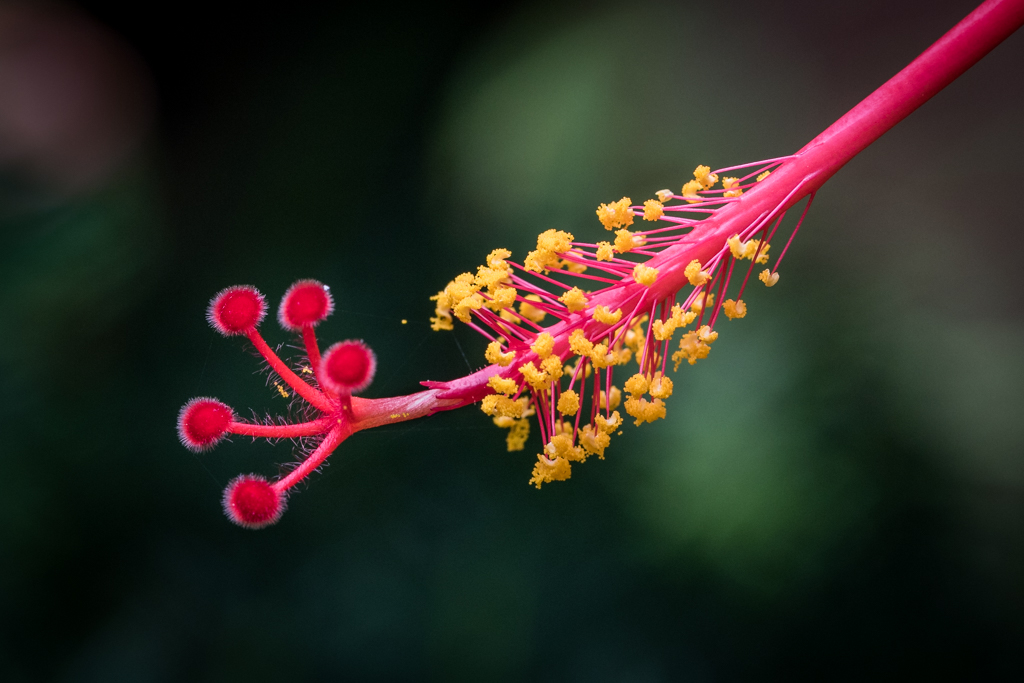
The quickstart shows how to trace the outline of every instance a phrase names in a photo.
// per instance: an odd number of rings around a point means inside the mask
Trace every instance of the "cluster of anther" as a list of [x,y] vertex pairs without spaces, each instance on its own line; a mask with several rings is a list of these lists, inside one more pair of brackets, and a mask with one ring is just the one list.
[[[319,444],[292,472],[274,482],[255,474],[241,475],[230,482],[223,495],[224,511],[233,522],[246,528],[261,528],[278,521],[285,508],[288,490],[315,470],[352,430],[351,396],[369,386],[375,371],[375,354],[360,341],[350,340],[337,343],[321,355],[314,328],[333,311],[333,301],[328,287],[314,280],[302,280],[291,286],[284,295],[278,311],[278,321],[287,330],[301,334],[309,363],[300,371],[312,380],[308,383],[283,362],[264,340],[257,329],[268,311],[265,298],[254,286],[233,286],[220,291],[209,303],[207,318],[212,327],[224,336],[243,336],[249,339],[274,373],[319,415],[314,420],[292,424],[263,424],[242,421],[228,405],[212,397],[199,397],[188,401],[179,413],[177,427],[180,440],[185,447],[195,452],[208,451],[230,434],[273,439],[315,439]],[[287,395],[287,390],[278,384],[281,392]]]

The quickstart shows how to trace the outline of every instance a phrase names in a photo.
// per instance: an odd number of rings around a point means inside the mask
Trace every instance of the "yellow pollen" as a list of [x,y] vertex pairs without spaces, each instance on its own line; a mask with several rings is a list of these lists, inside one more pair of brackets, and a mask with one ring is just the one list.
[[549,460],[542,456],[538,456],[538,461],[534,467],[531,478],[529,483],[536,486],[537,490],[541,488],[542,484],[557,481],[563,481],[569,479],[571,475],[571,467],[567,459],[559,457],[553,460]]
[[510,395],[516,392],[518,385],[516,381],[512,379],[508,379],[495,375],[488,379],[488,384],[496,393]]
[[611,411],[616,409],[621,403],[621,392],[617,387],[612,386],[609,397],[604,390],[600,390],[599,401],[599,408],[603,410],[607,410]]
[[564,304],[565,304],[570,313],[579,311],[585,309],[587,305],[587,299],[583,291],[576,287],[574,287],[558,298]]
[[576,329],[571,334],[569,338],[570,348],[574,354],[584,357],[592,356],[594,348],[593,343],[587,340],[583,329]]
[[624,196],[621,200],[607,204],[601,204],[596,211],[598,218],[607,230],[611,230],[615,228],[627,227],[633,223],[633,212],[631,208],[631,199]]
[[722,309],[725,315],[730,319],[744,318],[747,313],[746,304],[741,300],[736,301],[729,299],[723,302]]
[[597,305],[592,312],[593,319],[604,324],[612,325],[619,322],[622,316],[622,310],[617,308],[615,312],[610,312],[607,306]]
[[722,195],[725,197],[738,197],[742,195],[743,191],[739,186],[739,179],[734,177],[727,177],[722,180],[723,186],[727,191]]
[[644,212],[643,219],[647,221],[655,221],[661,218],[664,213],[664,206],[660,201],[652,199],[644,202]]
[[768,269],[764,269],[759,275],[759,280],[763,282],[768,287],[774,286],[779,280],[779,275],[777,272],[773,273]]
[[507,353],[502,353],[500,341],[492,341],[487,347],[485,353],[485,358],[488,363],[495,364],[505,367],[511,364],[515,357],[515,352],[511,351]]
[[485,396],[481,403],[481,410],[486,414],[490,416],[500,416],[514,418],[521,418],[523,413],[523,404],[518,401],[514,401],[506,396],[495,394]]
[[605,240],[597,243],[596,257],[598,261],[611,261],[615,255],[611,244]]
[[695,169],[694,174],[695,180],[701,185],[704,190],[708,190],[717,183],[719,177],[715,174],[712,174],[709,166],[700,165]]
[[638,283],[647,286],[653,285],[656,280],[658,274],[658,270],[654,268],[646,266],[642,264],[638,264],[634,267],[633,274],[633,278]]
[[531,350],[538,355],[541,360],[545,359],[552,354],[554,346],[554,339],[548,332],[544,332],[538,335],[533,345],[531,346]]
[[[705,304],[705,296],[702,294],[697,297],[691,304],[691,311],[696,314],[700,314],[704,308]],[[706,296],[706,306],[709,308],[713,308],[715,295],[709,292]]]
[[609,434],[619,428],[622,424],[622,419],[618,412],[614,410],[608,418],[606,418],[600,414],[596,416],[595,423],[602,432]]
[[710,273],[701,270],[701,265],[699,261],[695,259],[688,264],[684,270],[684,274],[687,278],[690,284],[694,286],[701,286],[707,283],[710,278]]
[[559,398],[557,404],[557,409],[562,415],[573,416],[578,412],[580,405],[579,395],[574,390],[566,390]]
[[702,198],[697,194],[703,187],[699,181],[695,180],[691,180],[684,184],[681,191],[683,198],[689,203],[696,203],[702,201]]
[[506,439],[507,448],[508,452],[512,452],[524,450],[525,443],[529,436],[530,430],[529,420],[525,419],[514,420]]
[[649,388],[650,395],[654,398],[666,399],[672,395],[673,389],[673,383],[670,378],[662,376],[660,371],[655,374]]
[[765,171],[757,176],[756,179],[757,183],[762,181],[770,175],[771,171]]
[[626,381],[624,385],[625,391],[635,397],[641,396],[648,391],[649,385],[649,379],[640,373],[635,374]]
[[653,423],[655,420],[664,418],[666,414],[665,404],[662,400],[656,398],[651,402],[641,398],[628,398],[625,403],[625,409],[628,414],[635,418],[635,425],[638,426],[646,422]]

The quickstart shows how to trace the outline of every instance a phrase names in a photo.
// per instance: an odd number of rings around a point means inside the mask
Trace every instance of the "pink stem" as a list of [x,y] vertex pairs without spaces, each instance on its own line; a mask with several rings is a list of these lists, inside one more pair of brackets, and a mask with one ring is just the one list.
[[293,438],[311,436],[326,433],[332,426],[333,420],[328,419],[296,424],[276,425],[267,425],[238,422],[231,422],[228,427],[228,431],[233,434],[267,438]]

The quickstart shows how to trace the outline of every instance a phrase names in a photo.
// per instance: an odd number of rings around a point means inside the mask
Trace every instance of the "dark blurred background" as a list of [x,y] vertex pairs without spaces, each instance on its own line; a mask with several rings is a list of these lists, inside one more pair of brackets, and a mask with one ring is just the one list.
[[[538,436],[523,453],[505,453],[503,433],[473,408],[355,436],[343,445],[275,527],[254,533],[229,524],[218,506],[222,488],[238,472],[274,473],[293,457],[289,446],[236,440],[198,457],[181,448],[173,431],[177,410],[192,395],[215,395],[245,414],[287,411],[241,340],[218,337],[202,319],[209,296],[227,284],[254,283],[275,303],[293,280],[313,276],[333,286],[338,312],[320,328],[325,341],[362,337],[376,350],[380,367],[370,397],[412,392],[421,379],[451,379],[482,363],[482,344],[469,329],[431,334],[429,296],[498,245],[522,254],[550,226],[595,237],[597,203],[681,185],[698,163],[724,166],[794,152],[973,9],[973,1],[515,3],[400,10],[388,2],[325,10],[284,3],[271,13],[204,3],[125,7],[111,3],[0,3],[0,394],[4,475],[0,483],[0,679],[7,681],[453,680],[700,681],[916,675],[1008,678],[1019,666],[1024,590],[1024,286],[1020,261],[1024,35],[1017,35],[846,167],[822,190],[773,290],[753,289],[746,320],[726,323],[708,361],[679,371],[667,421],[626,430],[603,460],[578,468],[571,482],[535,490],[527,485]],[[273,344],[289,340],[269,319],[264,331]]]

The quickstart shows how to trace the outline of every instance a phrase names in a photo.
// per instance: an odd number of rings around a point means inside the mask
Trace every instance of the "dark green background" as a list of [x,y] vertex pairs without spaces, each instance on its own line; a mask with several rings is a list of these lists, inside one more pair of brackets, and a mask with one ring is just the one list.
[[[204,5],[125,10],[87,2],[82,11],[128,43],[145,64],[158,99],[156,124],[143,152],[92,192],[27,202],[46,188],[8,168],[3,174],[0,364],[4,475],[0,484],[0,677],[5,681],[448,680],[699,681],[998,673],[1019,670],[1024,600],[1024,282],[1020,269],[1024,35],[1014,37],[846,167],[822,190],[773,290],[752,289],[747,319],[724,323],[709,360],[680,370],[665,422],[625,430],[603,460],[577,468],[572,481],[537,491],[527,485],[537,437],[522,454],[505,453],[502,433],[473,408],[355,436],[296,494],[279,525],[257,533],[233,527],[219,511],[220,490],[238,472],[276,473],[291,449],[240,439],[197,457],[179,446],[174,430],[176,411],[192,395],[216,395],[244,414],[286,410],[241,340],[219,338],[202,319],[209,296],[227,284],[254,283],[275,303],[292,280],[312,276],[332,285],[337,313],[320,328],[325,342],[361,337],[376,350],[380,369],[367,397],[412,392],[421,379],[451,379],[482,363],[482,343],[468,330],[429,332],[430,295],[499,245],[522,255],[538,232],[554,226],[598,239],[597,203],[681,185],[697,163],[724,166],[794,152],[966,15],[973,2],[870,2],[528,4],[408,12],[386,3],[326,11],[284,6],[269,14]],[[270,319],[263,330],[273,344],[289,339]]]

